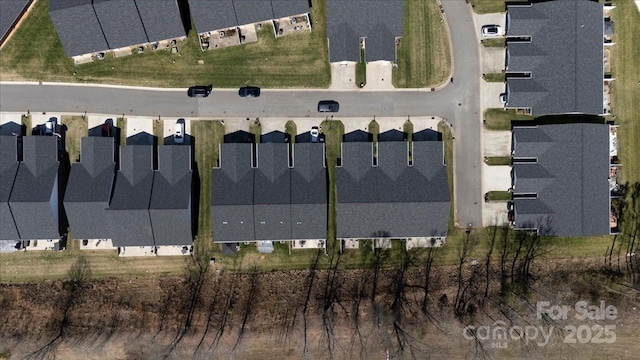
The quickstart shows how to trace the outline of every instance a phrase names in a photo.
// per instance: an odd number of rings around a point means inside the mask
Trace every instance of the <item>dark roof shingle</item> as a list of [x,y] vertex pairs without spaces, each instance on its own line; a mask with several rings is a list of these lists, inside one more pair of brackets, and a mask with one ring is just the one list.
[[378,142],[378,163],[375,168],[372,164],[372,143],[357,142],[351,143],[343,143],[343,166],[336,169],[336,177],[338,193],[338,238],[348,238],[392,237],[396,238],[446,236],[448,225],[450,202],[446,169],[443,163],[443,150],[441,141],[414,142],[412,155],[413,165],[409,167],[407,142]]
[[366,37],[366,62],[382,60],[396,61],[395,44],[395,38],[403,36],[404,0],[387,0],[379,1],[357,0],[327,0],[327,32],[329,40],[330,62],[345,61],[360,61],[359,41],[360,37]]
[[608,185],[609,167],[609,126],[605,124],[559,124],[534,127],[514,127],[514,157],[537,158],[537,163],[514,163],[514,194],[536,193],[538,198],[515,198],[515,225],[520,228],[539,228],[544,234],[562,236],[586,236],[605,235],[610,233],[609,214],[609,189]]
[[507,42],[507,72],[531,72],[531,78],[507,78],[508,100],[508,107],[530,108],[534,115],[572,113],[603,114],[603,24],[602,5],[597,2],[585,0],[558,0],[533,3],[531,6],[508,5],[507,9],[508,25],[507,33],[508,37],[531,36],[531,42]]
[[114,137],[86,137],[82,139],[81,162],[72,164],[64,199],[65,208],[73,237],[79,239],[94,239],[111,238],[112,229],[108,220],[106,211],[109,205],[109,199],[115,176],[114,150],[115,146]]
[[23,160],[19,166],[9,201],[9,206],[12,212],[17,229],[21,239],[52,239],[59,238],[59,230],[58,226],[59,218],[58,209],[58,166],[57,154],[58,138],[53,136],[28,136],[23,138]]
[[49,7],[49,13],[67,56],[71,57],[110,49],[90,0],[66,0],[64,1],[51,1]]
[[0,0],[0,44],[5,40],[8,35],[11,28],[13,26],[18,22],[20,16],[26,9],[32,0]]
[[191,219],[191,200],[192,172],[190,166],[190,161],[191,150],[189,146],[177,145],[167,145],[158,147],[158,171],[154,171],[154,179],[149,210],[153,231],[156,246],[169,245],[188,245],[192,244]]
[[187,36],[181,18],[177,0],[135,0],[136,5],[149,42],[153,42]]
[[115,49],[140,44],[147,43],[148,39],[134,0],[93,0],[93,7],[110,49]]

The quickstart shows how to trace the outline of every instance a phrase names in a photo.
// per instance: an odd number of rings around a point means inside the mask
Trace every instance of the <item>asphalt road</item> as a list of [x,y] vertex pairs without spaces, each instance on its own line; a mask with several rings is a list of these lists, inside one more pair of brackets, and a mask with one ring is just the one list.
[[478,46],[470,6],[463,0],[441,0],[448,21],[452,40],[454,57],[454,82],[435,92],[420,90],[374,91],[359,90],[349,91],[315,90],[273,90],[263,89],[259,98],[249,99],[239,98],[236,90],[214,90],[208,98],[187,98],[185,89],[139,89],[89,85],[44,83],[40,84],[0,83],[0,111],[65,113],[74,112],[172,117],[240,118],[251,117],[325,117],[316,112],[317,101],[332,98],[340,103],[340,111],[335,118],[374,116],[440,116],[453,125],[454,136],[456,221],[463,227],[469,225],[482,226],[481,160],[480,67]]

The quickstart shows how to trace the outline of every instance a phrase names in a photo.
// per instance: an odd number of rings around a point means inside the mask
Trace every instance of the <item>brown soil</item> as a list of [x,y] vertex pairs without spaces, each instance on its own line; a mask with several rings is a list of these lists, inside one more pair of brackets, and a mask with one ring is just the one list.
[[[533,272],[538,276],[525,298],[510,294],[498,297],[498,280],[491,281],[491,295],[484,305],[476,301],[476,310],[460,320],[455,317],[452,304],[456,295],[456,272],[454,267],[438,267],[433,272],[427,314],[422,311],[424,268],[414,267],[406,270],[401,301],[396,297],[397,269],[381,270],[373,302],[373,270],[316,271],[310,288],[311,271],[294,271],[253,274],[207,274],[200,294],[194,300],[193,282],[181,277],[157,277],[93,280],[77,286],[59,281],[46,281],[32,284],[0,285],[0,356],[15,358],[106,359],[295,359],[304,358],[315,359],[456,358],[478,357],[503,358],[598,358],[606,356],[617,358],[634,358],[639,348],[636,341],[638,334],[637,291],[624,286],[624,278],[606,277],[601,269],[601,261],[570,261],[538,262]],[[493,325],[498,319],[512,325],[554,326],[556,330],[548,345],[541,347],[532,342],[512,340],[505,345],[490,341],[476,341],[465,339],[463,330],[466,325]],[[566,321],[548,322],[536,319],[535,304],[540,300],[571,306],[580,299],[599,306],[600,299],[617,307],[619,316],[614,321],[577,321],[571,317]],[[597,324],[615,325],[616,341],[611,344],[563,344],[567,332],[560,329],[567,325]],[[465,277],[483,265],[469,266],[465,270]]]

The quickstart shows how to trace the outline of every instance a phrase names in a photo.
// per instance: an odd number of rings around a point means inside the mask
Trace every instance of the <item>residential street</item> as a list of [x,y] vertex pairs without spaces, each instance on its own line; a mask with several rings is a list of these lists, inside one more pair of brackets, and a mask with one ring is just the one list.
[[237,89],[214,90],[208,98],[187,98],[186,89],[145,89],[77,84],[0,83],[0,112],[24,112],[121,114],[131,116],[185,117],[195,121],[199,118],[251,118],[296,117],[325,118],[315,110],[319,100],[332,99],[340,102],[340,112],[333,116],[347,122],[349,117],[440,116],[453,125],[455,168],[455,198],[456,220],[460,226],[482,226],[482,203],[481,177],[482,165],[481,145],[480,78],[479,46],[469,4],[462,0],[442,0],[452,38],[454,67],[454,82],[440,90],[433,92],[422,89],[402,89],[387,91],[356,90],[348,91],[322,90],[275,90],[263,89],[260,97],[251,99],[238,97]]

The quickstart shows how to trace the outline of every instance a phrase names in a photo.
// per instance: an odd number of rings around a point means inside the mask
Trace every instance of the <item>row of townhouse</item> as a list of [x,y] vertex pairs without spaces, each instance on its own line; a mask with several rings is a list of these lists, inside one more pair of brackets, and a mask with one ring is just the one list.
[[[289,241],[293,248],[325,247],[328,228],[329,181],[324,143],[297,143],[274,142],[270,143],[221,143],[219,163],[212,171],[211,218],[214,241],[222,244],[232,252],[239,242],[259,242],[259,248],[268,252],[272,241]],[[346,247],[355,247],[360,239],[370,239],[390,245],[390,239],[405,240],[408,248],[415,246],[441,246],[446,238],[451,204],[443,151],[443,143],[434,131],[429,141],[403,141],[402,136],[394,141],[373,142],[366,136],[357,141],[349,141],[349,133],[345,136],[336,170],[335,186],[337,190],[337,238]],[[421,137],[414,133],[415,140]]]
[[527,126],[518,125],[512,127],[512,180],[513,206],[509,218],[517,229],[534,229],[545,235],[568,236],[592,236],[614,234],[619,231],[619,200],[621,188],[618,182],[622,169],[618,156],[617,126],[605,123],[601,116],[609,113],[611,47],[614,43],[614,24],[609,15],[614,6],[591,0],[558,0],[508,4],[506,15],[505,108],[539,117]]
[[[162,255],[185,255],[192,252],[193,239],[191,150],[189,146],[159,146],[139,145],[117,146],[114,137],[86,137],[82,139],[80,162],[75,163],[68,169],[60,164],[62,139],[55,136],[13,136],[1,135],[0,139],[1,203],[0,249],[4,252],[23,250],[61,249],[61,239],[80,241],[80,249],[117,249],[120,256]],[[157,155],[157,168],[153,167]]]

